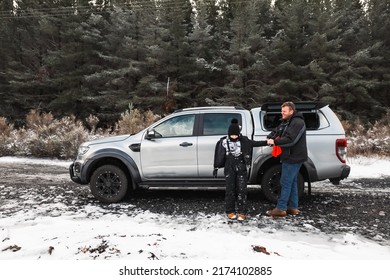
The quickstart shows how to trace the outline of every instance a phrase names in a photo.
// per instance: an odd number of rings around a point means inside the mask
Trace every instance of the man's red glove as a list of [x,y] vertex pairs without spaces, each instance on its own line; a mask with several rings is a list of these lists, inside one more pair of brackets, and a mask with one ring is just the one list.
[[282,153],[282,149],[278,146],[274,145],[273,147],[272,154],[273,157],[277,157]]
[[[274,157],[278,157],[281,153],[282,155],[282,149],[278,146],[274,144],[272,152],[272,156]],[[276,140],[280,138],[279,136],[274,139]]]

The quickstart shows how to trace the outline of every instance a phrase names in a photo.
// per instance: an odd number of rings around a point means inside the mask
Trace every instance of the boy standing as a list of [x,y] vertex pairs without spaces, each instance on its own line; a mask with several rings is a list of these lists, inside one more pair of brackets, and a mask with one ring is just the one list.
[[[228,136],[222,139],[221,144],[224,149],[220,149],[225,153],[226,159],[224,169],[224,173],[226,182],[225,201],[225,210],[228,218],[231,219],[246,220],[247,208],[246,204],[247,198],[247,188],[248,170],[251,165],[253,147],[266,146],[268,141],[254,141],[245,136],[241,135],[238,120],[233,119],[228,129]],[[216,165],[216,159],[221,156],[216,152],[214,159],[214,175],[216,178],[217,171],[219,166]]]

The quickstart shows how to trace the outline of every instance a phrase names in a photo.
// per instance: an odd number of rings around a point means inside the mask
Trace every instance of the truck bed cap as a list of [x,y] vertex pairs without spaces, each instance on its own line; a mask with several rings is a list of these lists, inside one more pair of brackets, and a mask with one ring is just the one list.
[[[300,111],[304,111],[317,110],[324,107],[328,105],[327,103],[321,102],[294,102],[295,106],[296,106],[296,110]],[[270,112],[270,111],[275,112],[275,111],[279,112],[283,103],[284,102],[268,102],[270,103],[265,103],[261,106],[261,110],[263,111]]]

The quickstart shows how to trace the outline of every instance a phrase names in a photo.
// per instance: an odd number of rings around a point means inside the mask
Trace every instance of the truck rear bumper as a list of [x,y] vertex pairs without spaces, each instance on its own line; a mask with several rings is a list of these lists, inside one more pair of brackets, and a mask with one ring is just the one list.
[[330,181],[335,185],[339,185],[341,180],[342,180],[348,177],[350,173],[351,168],[349,167],[351,166],[346,165],[345,164],[342,168],[340,177],[333,178],[329,178]]
[[350,172],[351,169],[349,165],[344,165],[346,166],[343,166],[342,172],[340,178],[340,180],[347,178],[349,176]]

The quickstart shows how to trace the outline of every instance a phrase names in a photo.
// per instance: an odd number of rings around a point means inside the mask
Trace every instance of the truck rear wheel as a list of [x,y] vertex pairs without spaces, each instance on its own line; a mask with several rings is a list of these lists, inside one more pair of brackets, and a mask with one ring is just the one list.
[[[279,196],[280,190],[281,165],[279,164],[271,167],[265,172],[262,178],[261,187],[261,189],[264,195],[270,202],[277,203],[277,200]],[[298,194],[301,198],[304,192],[304,182],[303,177],[299,172],[298,177]]]
[[105,165],[96,169],[93,173],[91,177],[90,184],[90,188],[93,195],[100,201],[106,203],[114,203],[119,202],[125,197],[128,190],[128,179],[125,173],[118,167],[114,165]]

